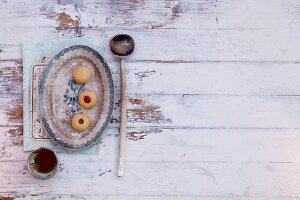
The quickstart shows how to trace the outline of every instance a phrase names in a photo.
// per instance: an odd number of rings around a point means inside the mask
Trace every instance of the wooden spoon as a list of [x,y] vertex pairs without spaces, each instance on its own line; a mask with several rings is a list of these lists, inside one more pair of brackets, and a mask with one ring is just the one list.
[[126,34],[119,34],[115,36],[110,40],[110,48],[112,52],[116,57],[120,59],[120,63],[121,85],[121,115],[120,134],[119,155],[118,168],[117,172],[117,176],[122,177],[124,174],[124,165],[126,146],[126,132],[127,110],[127,105],[126,84],[126,79],[125,58],[128,56],[134,51],[134,41],[132,37]]

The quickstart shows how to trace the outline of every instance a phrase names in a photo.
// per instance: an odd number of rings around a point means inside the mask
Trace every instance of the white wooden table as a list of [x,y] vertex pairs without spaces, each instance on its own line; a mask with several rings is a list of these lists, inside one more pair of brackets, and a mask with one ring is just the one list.
[[[0,199],[55,199],[146,200],[180,200],[203,199],[207,200],[258,199],[300,199],[300,14],[300,0],[182,0],[178,1],[164,0],[120,0],[84,1],[0,0],[0,183]],[[116,88],[116,107],[108,130],[103,136],[100,155],[59,155],[61,163],[56,177],[44,181],[33,178],[26,169],[25,165],[28,154],[23,152],[22,111],[22,43],[26,41],[39,41],[58,38],[85,37],[97,39],[108,48],[108,40],[116,33],[130,33],[136,41],[136,50],[127,63],[128,103],[128,144],[125,176],[121,178],[116,177],[119,118],[119,63],[107,50],[104,56],[112,70]]]

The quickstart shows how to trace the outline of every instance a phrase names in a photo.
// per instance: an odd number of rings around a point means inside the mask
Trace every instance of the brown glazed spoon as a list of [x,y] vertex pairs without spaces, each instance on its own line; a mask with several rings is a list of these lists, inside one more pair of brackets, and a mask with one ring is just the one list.
[[122,177],[124,174],[124,165],[126,146],[126,132],[127,110],[127,105],[126,84],[126,79],[125,58],[128,56],[134,51],[134,41],[132,37],[126,34],[118,34],[113,37],[110,41],[110,48],[112,52],[116,57],[120,59],[120,63],[121,85],[121,114],[120,135],[119,158],[118,165],[117,176]]

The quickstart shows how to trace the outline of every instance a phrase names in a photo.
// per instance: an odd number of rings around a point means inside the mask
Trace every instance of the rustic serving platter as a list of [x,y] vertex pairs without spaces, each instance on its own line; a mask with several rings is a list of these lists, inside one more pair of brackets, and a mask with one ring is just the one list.
[[[39,101],[40,115],[45,129],[51,138],[53,140],[61,146],[67,149],[76,150],[80,150],[88,147],[97,142],[109,123],[113,109],[114,89],[111,72],[107,64],[99,53],[90,47],[82,45],[76,45],[64,49],[51,59],[41,77],[39,84]],[[89,111],[79,106],[78,99],[78,94],[86,89],[96,91],[98,100],[96,106]],[[71,118],[78,113],[83,113],[89,116],[91,121],[89,128],[82,132],[75,132],[71,126]],[[80,65],[88,67],[92,73],[91,79],[86,84],[77,84],[72,78],[72,70]]]

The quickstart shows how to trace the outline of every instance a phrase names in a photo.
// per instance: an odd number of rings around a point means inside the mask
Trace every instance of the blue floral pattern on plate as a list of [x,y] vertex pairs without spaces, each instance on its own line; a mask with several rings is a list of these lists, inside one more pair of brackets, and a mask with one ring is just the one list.
[[[79,94],[80,92],[85,90],[85,84],[78,84],[72,79],[70,80],[69,80],[68,84],[72,92],[71,93],[69,89],[66,89],[64,96],[64,100],[63,100],[68,106],[69,104],[69,108],[66,112],[69,117],[72,117],[81,110],[81,107],[79,105],[79,100],[78,102]],[[72,93],[73,91],[73,95]]]

